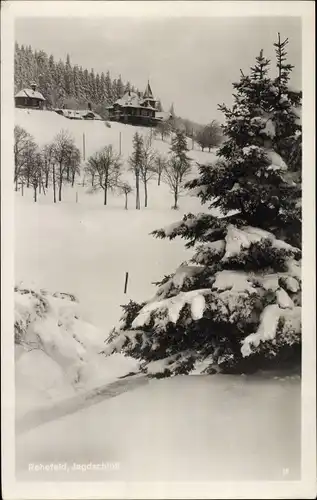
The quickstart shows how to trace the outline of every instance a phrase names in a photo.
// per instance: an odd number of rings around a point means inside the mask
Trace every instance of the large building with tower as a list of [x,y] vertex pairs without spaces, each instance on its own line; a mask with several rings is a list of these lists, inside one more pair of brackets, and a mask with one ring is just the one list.
[[127,92],[112,105],[107,108],[109,115],[109,121],[117,121],[135,125],[150,126],[154,126],[164,118],[164,114],[157,111],[157,100],[154,96],[149,81],[143,94],[130,91]]

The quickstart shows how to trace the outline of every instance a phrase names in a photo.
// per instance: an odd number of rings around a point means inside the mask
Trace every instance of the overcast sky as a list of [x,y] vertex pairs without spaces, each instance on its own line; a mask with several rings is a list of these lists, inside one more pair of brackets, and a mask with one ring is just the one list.
[[110,70],[113,78],[121,74],[124,81],[128,80],[141,89],[145,88],[148,77],[154,94],[161,99],[164,109],[168,109],[173,101],[176,114],[195,120],[205,124],[215,118],[223,119],[216,106],[221,103],[231,104],[232,82],[239,79],[240,67],[246,73],[262,47],[266,56],[272,59],[272,68],[275,64],[273,43],[279,30],[283,38],[288,37],[290,42],[288,47],[289,62],[295,65],[291,82],[296,87],[301,88],[301,20],[295,17],[255,18],[159,18],[155,19],[127,18],[88,18],[21,18],[16,20],[16,42],[30,45],[35,49],[42,49],[56,58],[65,60],[68,52],[72,63],[97,72]]

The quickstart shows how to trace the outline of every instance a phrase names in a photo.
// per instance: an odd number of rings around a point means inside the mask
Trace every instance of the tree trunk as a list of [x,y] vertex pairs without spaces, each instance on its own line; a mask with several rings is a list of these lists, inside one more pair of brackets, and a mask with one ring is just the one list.
[[104,188],[104,205],[107,205],[107,197],[108,181],[108,177],[109,171],[108,173],[108,168],[107,168],[105,173]]
[[62,165],[60,162],[59,171],[59,201],[62,201],[62,176],[63,174],[62,169]]
[[136,209],[139,210],[140,210],[140,201],[139,184],[139,174],[136,174]]
[[158,176],[158,186],[160,186],[161,178],[161,171],[159,171]]
[[45,188],[48,189],[49,172],[47,170],[45,177]]
[[56,185],[55,168],[55,163],[53,166],[53,200],[55,204],[56,202]]
[[175,188],[174,193],[174,207],[172,208],[176,209],[178,208],[177,204],[178,198],[178,188]]
[[70,181],[70,168],[71,167],[67,166],[67,167],[66,175],[67,181]]
[[24,184],[22,179],[21,186],[21,193],[23,197],[24,195]]
[[93,188],[94,185],[94,174],[92,174],[91,184]]
[[128,196],[126,192],[125,194],[125,208],[127,211],[128,207]]
[[39,194],[41,194],[41,186],[42,182],[41,181],[41,176],[39,179]]
[[34,202],[37,202],[37,186],[34,186]]
[[43,194],[46,195],[44,183],[42,183]]
[[74,187],[75,173],[76,172],[73,172],[72,177],[72,187]]
[[29,188],[30,184],[30,175],[28,170],[27,175],[27,188]]
[[147,185],[147,181],[145,181],[144,184],[144,196],[145,194],[144,203],[145,207],[147,207],[148,201],[148,196]]

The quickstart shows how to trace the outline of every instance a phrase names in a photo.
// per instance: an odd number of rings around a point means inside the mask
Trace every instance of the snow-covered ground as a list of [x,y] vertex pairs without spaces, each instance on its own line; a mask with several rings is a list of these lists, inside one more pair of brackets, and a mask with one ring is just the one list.
[[[99,329],[99,343],[91,333],[85,337],[85,348],[97,352],[110,330],[119,320],[121,313],[121,306],[131,299],[143,301],[156,290],[151,282],[160,280],[166,274],[172,272],[179,262],[191,256],[180,241],[174,243],[158,240],[149,235],[152,230],[179,219],[187,211],[197,212],[201,207],[196,197],[186,195],[180,199],[180,210],[176,212],[170,208],[173,201],[169,188],[163,181],[159,187],[155,178],[149,182],[149,205],[147,209],[135,211],[133,193],[129,198],[129,210],[124,210],[124,199],[117,194],[109,193],[108,206],[103,206],[103,193],[91,193],[88,184],[82,186],[81,178],[74,187],[63,187],[63,203],[53,204],[53,196],[51,187],[45,194],[39,194],[37,204],[32,201],[32,189],[24,189],[24,197],[19,191],[15,196],[15,281],[24,287],[43,288],[52,292],[60,291],[74,294],[79,300],[81,317],[86,326],[91,323]],[[110,142],[118,150],[120,134],[124,166],[124,177],[133,183],[132,174],[128,171],[127,160],[132,151],[132,139],[136,130],[145,135],[150,133],[150,129],[112,123],[110,128],[100,121],[72,121],[50,111],[31,111],[16,109],[15,123],[26,129],[40,146],[51,141],[60,130],[65,129],[73,136],[78,147],[82,150],[84,133],[86,158]],[[47,405],[74,394],[74,387],[65,380],[64,372],[45,352],[39,351],[17,352],[17,414],[22,415],[34,406]],[[114,380],[119,376],[137,369],[137,363],[133,360],[117,357],[117,369],[112,360],[99,356],[89,366],[94,365],[89,382],[86,376],[86,388]],[[214,160],[214,154],[202,153],[197,149],[190,152],[195,170],[195,161]],[[153,139],[153,146],[157,151],[168,153],[170,143]],[[126,271],[129,275],[127,295],[123,293]],[[39,376],[45,365],[45,376]],[[99,369],[100,377],[96,375]]]
[[[120,148],[120,139],[121,141],[121,153],[124,160],[126,160],[133,150],[132,138],[136,131],[144,136],[148,136],[151,132],[149,128],[145,127],[137,127],[130,125],[126,125],[116,122],[109,122],[110,127],[106,126],[105,122],[101,121],[85,120],[71,120],[51,111],[28,110],[15,108],[15,123],[26,129],[34,138],[37,144],[41,146],[53,140],[56,134],[58,134],[62,129],[67,130],[74,138],[77,146],[83,153],[83,135],[85,135],[85,155],[86,159],[99,149],[111,143],[118,152]],[[213,153],[203,152],[195,142],[195,149],[190,151],[189,156],[194,160],[204,163],[209,161]],[[153,138],[152,142],[153,148],[162,153],[168,153],[170,146],[170,138],[163,141],[159,138]],[[188,146],[191,150],[192,145],[192,141],[188,138]]]
[[[149,481],[202,481],[295,480],[300,478],[300,385],[296,377],[282,380],[251,377],[221,376],[180,376],[169,379],[150,381],[147,385],[105,401],[50,423],[45,424],[19,436],[17,440],[17,476],[19,480],[44,481],[90,481],[120,481],[124,480]],[[29,471],[29,464],[48,466],[48,471]],[[60,470],[50,471],[50,464],[60,464]],[[82,470],[72,470],[75,463]],[[88,470],[99,466],[99,470]]]
[[[119,463],[119,469],[88,472],[67,473],[67,479],[98,480],[135,479],[144,480],[221,480],[296,479],[299,475],[300,453],[300,382],[298,378],[278,380],[273,378],[221,376],[187,376],[164,380],[152,380],[144,386],[101,402],[97,391],[86,408],[75,386],[66,382],[65,373],[55,358],[40,350],[23,351],[19,346],[16,351],[17,418],[21,420],[29,411],[47,408],[46,421],[59,418],[18,435],[16,443],[18,477],[31,480],[65,479],[65,472],[42,473],[26,472],[29,463],[102,463]],[[94,336],[85,335],[84,346],[95,368],[79,393],[110,383],[139,367],[136,361],[119,355],[106,358],[97,354],[110,329],[117,323],[121,313],[120,305],[132,300],[144,301],[155,293],[153,282],[174,271],[181,262],[190,258],[191,252],[185,249],[183,241],[158,240],[149,235],[151,231],[179,220],[184,213],[202,211],[199,201],[188,194],[180,199],[180,210],[171,210],[172,196],[164,182],[158,187],[154,178],[149,185],[149,208],[138,211],[134,209],[133,194],[129,197],[129,210],[124,210],[124,199],[110,192],[108,205],[104,207],[102,193],[89,194],[87,188],[79,184],[63,189],[63,203],[53,204],[51,189],[34,204],[31,189],[15,193],[15,281],[22,286],[74,294],[79,301],[81,321],[96,326]],[[111,129],[101,122],[72,121],[51,112],[16,110],[16,122],[30,132],[40,145],[51,141],[61,129],[67,129],[75,138],[77,146],[82,149],[83,132],[86,140],[86,157],[110,142],[118,149],[120,132],[124,160],[131,153],[134,127],[111,123]],[[189,153],[195,161],[205,162],[214,160],[214,155],[195,149]],[[154,139],[153,146],[161,152],[167,152],[170,144]],[[73,401],[70,406],[75,413],[64,417],[67,401]],[[129,272],[128,292],[123,294],[125,272]],[[76,412],[78,400],[81,410]]]

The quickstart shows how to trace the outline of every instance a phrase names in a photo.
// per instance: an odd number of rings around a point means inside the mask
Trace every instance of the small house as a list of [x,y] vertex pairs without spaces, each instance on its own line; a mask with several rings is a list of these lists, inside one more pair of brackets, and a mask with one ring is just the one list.
[[32,82],[30,88],[26,88],[19,91],[15,96],[15,106],[22,108],[39,109],[43,109],[46,101],[42,94],[36,90],[37,86],[36,83]]
[[96,113],[90,110],[74,110],[68,109],[62,108],[64,109],[55,109],[56,113],[69,119],[76,120],[102,120],[102,117]]

